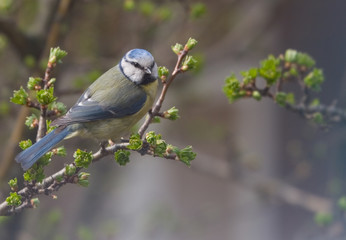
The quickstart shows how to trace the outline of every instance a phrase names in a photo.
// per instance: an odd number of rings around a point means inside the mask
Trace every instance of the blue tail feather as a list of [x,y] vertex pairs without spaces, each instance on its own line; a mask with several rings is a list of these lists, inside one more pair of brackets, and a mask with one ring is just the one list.
[[69,127],[67,127],[62,130],[58,129],[54,130],[45,136],[39,141],[27,149],[18,154],[15,158],[15,160],[19,163],[21,163],[22,167],[25,171],[31,167],[34,163],[46,153],[51,150],[54,146],[64,139],[71,131]]

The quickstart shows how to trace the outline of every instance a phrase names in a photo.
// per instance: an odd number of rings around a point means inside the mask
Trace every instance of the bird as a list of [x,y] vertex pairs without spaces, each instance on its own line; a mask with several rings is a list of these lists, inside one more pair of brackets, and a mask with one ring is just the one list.
[[124,55],[118,64],[107,71],[89,86],[65,115],[53,121],[50,126],[57,127],[30,147],[19,153],[15,158],[16,162],[20,163],[24,171],[28,170],[37,161],[60,142],[65,139],[77,136],[82,136],[90,138],[94,138],[101,143],[110,140],[118,140],[132,128],[151,108],[156,97],[158,86],[158,67],[151,53],[146,50],[137,48],[129,51]]

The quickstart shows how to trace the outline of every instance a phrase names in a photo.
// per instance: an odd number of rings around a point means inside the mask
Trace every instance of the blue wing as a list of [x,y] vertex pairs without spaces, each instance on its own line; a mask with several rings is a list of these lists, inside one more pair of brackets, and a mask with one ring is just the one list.
[[[111,96],[111,102],[105,100],[110,100],[105,96],[102,97],[98,96],[98,100],[94,100],[92,93],[88,90],[82,95],[74,106],[68,111],[66,115],[53,121],[52,126],[70,125],[68,124],[87,122],[112,118],[119,118],[134,114],[140,110],[144,105],[147,99],[145,92],[139,87],[135,86],[134,90],[127,94],[123,93],[121,89],[115,92],[115,96]],[[104,95],[113,94],[108,92],[103,93]],[[98,94],[102,95],[102,93]]]

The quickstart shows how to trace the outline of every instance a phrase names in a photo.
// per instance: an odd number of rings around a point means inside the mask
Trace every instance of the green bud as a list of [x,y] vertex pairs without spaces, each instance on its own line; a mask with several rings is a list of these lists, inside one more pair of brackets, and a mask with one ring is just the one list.
[[191,166],[191,161],[195,159],[196,157],[196,153],[192,151],[192,146],[188,146],[181,150],[176,147],[172,146],[173,145],[168,145],[166,152],[167,150],[167,152],[171,151],[175,153],[180,161],[187,165],[187,166]]
[[33,115],[27,117],[25,123],[26,126],[30,129],[32,129],[38,126],[39,121],[37,116],[35,114],[31,114]]
[[312,89],[312,90],[317,92],[321,90],[321,89],[320,85],[324,82],[324,78],[323,71],[320,69],[314,68],[304,79],[304,83],[307,87]]
[[166,152],[167,145],[165,141],[161,139],[158,139],[155,144],[154,149],[154,154],[158,156],[163,157],[163,156]]
[[123,6],[124,10],[129,11],[130,11],[134,10],[135,6],[135,4],[134,0],[125,0],[123,4]]
[[40,202],[38,198],[32,198],[30,201],[31,204],[33,208],[37,208],[39,206]]
[[297,60],[298,52],[295,50],[291,49],[287,49],[285,53],[284,59],[286,62],[295,63]]
[[130,153],[129,151],[120,149],[116,151],[114,157],[115,157],[115,161],[121,166],[125,166],[130,161],[129,159]]
[[43,80],[39,77],[30,77],[27,84],[27,88],[31,90],[37,90],[41,89],[41,85],[40,85],[42,81]]
[[156,139],[157,141],[158,137],[155,133],[154,131],[149,131],[151,132],[146,133],[146,141],[151,145],[155,145],[156,143]]
[[185,71],[189,70],[190,69],[194,69],[197,65],[197,60],[192,56],[186,56],[186,57],[183,63],[182,70]]
[[16,89],[13,94],[13,97],[10,98],[10,101],[16,104],[23,105],[27,104],[28,97],[28,93],[25,91],[23,87],[20,87],[20,89],[16,91]]
[[276,97],[275,95],[275,100],[280,106],[284,107],[286,104],[286,93],[282,92],[277,92]]
[[182,45],[178,43],[177,43],[173,46],[171,46],[172,50],[175,54],[179,55],[180,53],[183,49],[183,45]]
[[280,64],[280,60],[279,58],[275,58],[273,55],[269,55],[268,58],[262,61],[261,62],[261,68],[259,69],[259,73],[266,81],[269,86],[273,85],[279,79],[281,75],[281,70],[279,66]]
[[64,146],[63,146],[56,148],[52,150],[53,154],[56,155],[61,156],[63,157],[67,155],[66,150]]
[[143,143],[141,139],[139,134],[137,133],[138,134],[133,134],[131,135],[129,140],[129,144],[127,148],[133,150],[140,150],[142,148],[143,144]]
[[287,93],[286,96],[286,103],[288,103],[292,105],[296,104],[295,103],[295,95],[292,93]]
[[315,60],[308,54],[299,52],[297,55],[297,64],[304,66],[308,68],[310,68],[314,66],[315,64]]
[[289,71],[289,74],[294,77],[297,77],[298,75],[298,71],[296,67],[292,66]]
[[9,182],[8,183],[11,189],[11,190],[16,192],[18,189],[18,185],[17,178],[16,178],[9,180]]
[[68,164],[70,165],[66,165],[65,168],[65,173],[67,176],[71,176],[75,174],[76,172],[76,167],[72,164]]
[[9,197],[6,198],[6,201],[9,206],[20,206],[22,202],[21,200],[22,198],[21,196],[16,193],[18,192],[11,192]]
[[175,107],[173,107],[163,113],[164,118],[171,120],[176,120],[181,117],[179,115],[179,110]]
[[262,96],[259,91],[253,91],[252,94],[252,96],[255,100],[260,101],[262,97]]
[[61,63],[62,58],[66,56],[67,54],[67,52],[63,50],[62,50],[58,47],[54,48],[51,48],[50,50],[50,54],[49,58],[48,63],[51,64]]
[[241,91],[240,83],[236,77],[233,73],[225,79],[225,84],[223,88],[223,91],[228,99],[230,103],[231,103],[240,98],[243,95],[239,92]]
[[19,147],[23,150],[24,150],[32,146],[32,142],[29,138],[28,140],[24,140],[19,143]]
[[84,187],[88,187],[89,183],[89,178],[90,174],[89,173],[81,172],[78,175],[78,184]]
[[60,182],[64,179],[62,175],[59,175],[55,177],[55,180],[58,182]]
[[56,102],[54,101],[53,103],[49,105],[49,109],[55,112],[58,116],[61,115],[65,114],[67,110],[65,105],[64,104],[60,102]]
[[158,75],[161,80],[165,81],[167,78],[169,74],[169,70],[165,67],[164,66],[160,66],[158,69]]
[[346,196],[342,196],[344,197],[339,198],[338,203],[339,208],[343,211],[346,211]]
[[254,82],[258,74],[258,69],[256,68],[252,68],[248,71],[242,71],[241,74],[244,78],[243,79],[243,83],[246,85],[251,83]]
[[193,19],[198,19],[205,15],[207,11],[206,5],[203,3],[196,3],[191,6],[190,17]]
[[160,117],[156,116],[152,119],[152,123],[160,123],[161,121]]
[[187,42],[184,48],[186,51],[190,51],[191,50],[197,45],[198,41],[190,37]]
[[49,86],[55,83],[56,82],[56,78],[52,78],[48,81],[47,85],[48,83],[48,87]]
[[73,156],[75,160],[74,160],[76,167],[79,167],[88,168],[88,167],[91,163],[93,159],[93,157],[92,152],[86,152],[79,149],[77,149],[74,154]]
[[333,218],[331,214],[325,213],[317,213],[315,216],[314,220],[316,221],[314,222],[320,226],[326,226],[330,225],[330,224],[333,220]]
[[40,166],[41,165],[44,166],[48,165],[51,161],[51,157],[53,156],[53,153],[54,152],[50,151],[48,152],[40,158],[38,162]]
[[47,89],[42,89],[38,91],[37,92],[36,97],[39,103],[43,105],[47,105],[51,103],[56,100],[56,97],[54,95],[54,89],[55,88],[51,87],[50,88],[46,90]]

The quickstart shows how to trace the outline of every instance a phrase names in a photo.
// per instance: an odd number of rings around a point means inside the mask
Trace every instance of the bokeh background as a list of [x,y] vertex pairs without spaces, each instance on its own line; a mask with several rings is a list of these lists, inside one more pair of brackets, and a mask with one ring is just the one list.
[[[222,92],[225,76],[253,67],[269,54],[277,55],[290,48],[306,52],[315,58],[318,67],[323,68],[326,78],[320,94],[321,103],[329,104],[336,100],[340,108],[346,107],[346,2],[342,0],[246,0],[188,1],[59,0],[0,0],[0,154],[0,200],[4,201],[10,190],[6,182],[16,176],[22,183],[22,170],[12,159],[19,150],[17,143],[20,139],[35,138],[35,132],[24,128],[23,117],[29,111],[8,102],[13,90],[25,85],[29,76],[42,76],[43,70],[38,67],[47,57],[48,47],[59,46],[69,54],[55,71],[58,98],[70,108],[92,79],[117,63],[123,54],[133,48],[146,48],[153,54],[158,64],[172,69],[177,58],[169,47],[177,42],[184,44],[190,36],[200,41],[193,52],[202,63],[198,71],[179,76],[173,84],[164,105],[166,109],[176,105],[182,118],[174,122],[164,121],[149,128],[160,133],[167,142],[180,147],[192,145],[198,155],[191,168],[177,162],[132,154],[129,165],[120,168],[111,156],[90,167],[90,185],[87,189],[76,185],[67,185],[56,193],[57,199],[47,196],[40,196],[41,203],[39,209],[31,209],[12,217],[0,218],[0,239],[51,239],[55,240],[76,239],[176,240],[180,239],[197,240],[235,240],[346,239],[345,216],[337,206],[338,199],[346,193],[346,166],[345,159],[346,135],[345,126],[331,126],[323,129],[265,99],[259,102],[249,99],[230,104]],[[64,142],[69,156],[65,159],[55,159],[46,171],[47,175],[63,167],[65,162],[72,161],[72,152],[77,148],[97,150],[98,145],[95,141],[76,138]],[[318,213],[333,214],[333,221],[327,226],[321,226],[314,219]]]

